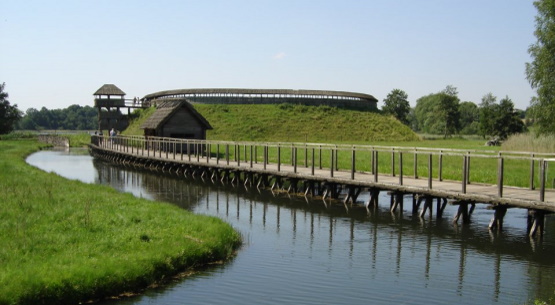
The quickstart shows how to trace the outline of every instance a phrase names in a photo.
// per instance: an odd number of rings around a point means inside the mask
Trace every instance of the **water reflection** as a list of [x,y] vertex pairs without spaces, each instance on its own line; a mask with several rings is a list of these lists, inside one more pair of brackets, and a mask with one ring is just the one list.
[[469,226],[454,226],[450,220],[456,209],[446,209],[444,219],[414,217],[408,209],[400,213],[389,213],[389,198],[384,194],[380,199],[381,206],[369,213],[365,208],[315,200],[307,200],[286,194],[180,177],[160,173],[156,174],[135,169],[118,167],[99,161],[94,161],[93,177],[97,183],[108,184],[122,191],[131,192],[140,197],[170,202],[185,209],[222,218],[241,231],[247,243],[236,258],[226,265],[214,267],[193,277],[158,291],[150,291],[143,296],[118,302],[122,304],[180,304],[184,302],[195,304],[211,303],[215,304],[244,303],[279,304],[389,304],[394,303],[417,304],[456,304],[522,303],[530,298],[551,296],[555,261],[552,257],[554,231],[548,225],[545,240],[539,243],[526,237],[526,215],[514,209],[508,213],[504,232],[489,233],[487,226],[492,212],[478,206]]

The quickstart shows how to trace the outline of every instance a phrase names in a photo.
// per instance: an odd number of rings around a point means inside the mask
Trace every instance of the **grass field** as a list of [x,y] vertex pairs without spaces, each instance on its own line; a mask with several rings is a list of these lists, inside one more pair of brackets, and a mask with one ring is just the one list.
[[40,145],[34,140],[0,140],[0,232],[0,304],[75,304],[131,291],[137,291],[177,273],[212,262],[229,258],[240,244],[241,238],[235,230],[217,218],[195,215],[169,204],[144,200],[105,186],[84,184],[78,181],[67,180],[52,173],[47,173],[26,164],[25,156],[39,149]]
[[[419,141],[418,136],[407,127],[395,119],[375,113],[341,109],[325,106],[310,106],[286,104],[274,105],[217,105],[195,104],[195,109],[211,123],[213,130],[207,131],[207,138],[213,140],[244,141],[279,141],[302,142],[347,142],[358,141],[362,142],[392,140],[401,141]],[[153,107],[144,111],[137,112],[138,117],[122,134],[127,135],[142,135],[143,131],[139,128],[142,123],[153,111]]]

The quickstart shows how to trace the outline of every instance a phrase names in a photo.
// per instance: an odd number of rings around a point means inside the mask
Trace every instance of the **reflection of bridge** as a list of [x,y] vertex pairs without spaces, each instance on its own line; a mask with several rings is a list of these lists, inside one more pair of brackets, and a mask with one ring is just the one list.
[[[346,205],[354,205],[362,191],[369,192],[369,199],[365,204],[368,209],[375,209],[380,191],[391,192],[391,212],[402,211],[406,193],[412,195],[412,212],[422,217],[428,214],[431,218],[435,204],[436,217],[441,218],[447,202],[459,206],[455,221],[462,217],[463,223],[468,222],[476,203],[487,204],[495,211],[489,229],[502,229],[504,216],[509,208],[528,208],[528,229],[530,236],[543,233],[545,214],[555,212],[555,191],[546,189],[546,163],[551,160],[528,155],[493,154],[485,151],[475,152],[466,151],[366,146],[348,146],[317,144],[230,142],[185,140],[166,138],[119,137],[111,140],[94,136],[90,148],[93,156],[124,163],[136,164],[153,169],[176,172],[187,175],[198,175],[207,179],[218,180],[284,189],[290,192],[336,199],[342,196]],[[529,188],[506,186],[504,181],[509,170],[522,170],[522,164],[531,166]],[[476,172],[497,172],[494,184],[470,182],[471,172],[471,158]],[[458,163],[460,181],[445,180],[442,175],[446,162]],[[535,163],[540,166],[539,189],[535,187]],[[389,164],[389,169],[384,166],[384,160]],[[388,175],[383,169],[390,170]],[[488,162],[479,162],[480,158]],[[407,174],[411,168],[413,173]]]

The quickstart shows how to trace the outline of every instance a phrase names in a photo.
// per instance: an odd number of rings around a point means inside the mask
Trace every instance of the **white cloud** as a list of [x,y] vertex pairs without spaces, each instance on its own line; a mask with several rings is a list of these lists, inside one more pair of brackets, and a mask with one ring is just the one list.
[[285,56],[286,58],[286,53],[284,52],[280,52],[276,54],[273,57],[274,60],[280,60],[284,58]]

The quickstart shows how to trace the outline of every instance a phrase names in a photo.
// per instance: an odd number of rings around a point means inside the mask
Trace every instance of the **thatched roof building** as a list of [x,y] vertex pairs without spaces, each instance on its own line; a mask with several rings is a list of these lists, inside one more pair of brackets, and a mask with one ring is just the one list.
[[94,94],[95,95],[99,96],[103,95],[110,96],[124,96],[127,94],[124,92],[119,88],[113,84],[105,84],[97,90]]
[[174,98],[172,99],[166,99],[157,103],[155,113],[148,118],[141,126],[146,136],[153,136],[168,137],[190,139],[206,139],[206,130],[213,128],[206,119],[194,109],[192,105],[182,98]]

